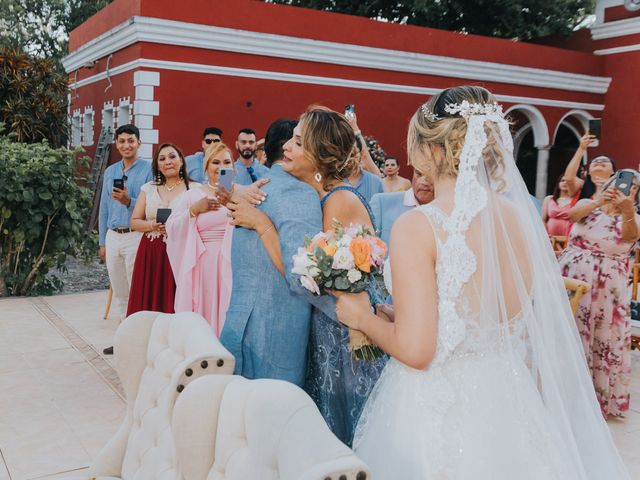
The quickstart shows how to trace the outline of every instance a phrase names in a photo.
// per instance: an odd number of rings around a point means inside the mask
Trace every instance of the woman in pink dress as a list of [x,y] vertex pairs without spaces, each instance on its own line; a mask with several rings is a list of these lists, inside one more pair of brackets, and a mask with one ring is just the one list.
[[577,196],[571,197],[569,194],[568,184],[562,175],[559,179],[555,187],[553,194],[546,197],[543,202],[542,211],[543,221],[550,236],[568,236],[572,225],[568,212],[574,206],[577,201]]
[[229,223],[226,208],[220,205],[217,199],[218,192],[216,183],[220,168],[234,169],[230,150],[224,143],[216,143],[207,149],[204,160],[204,168],[208,181],[199,189],[195,189],[186,193],[167,222],[167,251],[176,280],[175,311],[191,311],[199,313],[210,323],[218,336],[222,329],[230,298],[232,277],[230,253],[231,249],[232,227]]
[[640,217],[636,213],[635,207],[640,181],[640,175],[637,174],[629,196],[625,196],[613,186],[613,179],[602,186],[602,193],[596,194],[595,199],[581,199],[569,213],[575,222],[571,231],[568,247],[559,258],[562,275],[586,282],[591,286],[590,292],[583,297],[576,313],[576,320],[599,403],[605,418],[609,415],[622,417],[629,408],[630,397],[629,390],[631,371],[630,344],[631,338],[630,315],[630,296],[628,261],[631,249],[640,236]]

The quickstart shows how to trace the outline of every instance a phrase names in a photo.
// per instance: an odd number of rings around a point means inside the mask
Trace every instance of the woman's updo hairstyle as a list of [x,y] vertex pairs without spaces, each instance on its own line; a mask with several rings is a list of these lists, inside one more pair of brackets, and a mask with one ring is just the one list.
[[[461,86],[446,89],[432,97],[416,111],[410,121],[407,140],[409,159],[409,163],[421,172],[430,171],[425,166],[425,150],[429,149],[430,144],[441,145],[444,151],[444,161],[435,161],[435,174],[439,176],[457,176],[460,158],[464,145],[467,129],[467,121],[458,114],[448,113],[445,109],[446,105],[457,104],[462,104],[465,100],[471,104],[496,104],[496,99],[489,91],[482,87],[474,86]],[[503,157],[494,135],[490,135],[483,153],[487,170],[494,179],[501,181],[500,177],[504,168]],[[496,127],[488,122],[485,125],[485,130]]]
[[322,178],[323,188],[328,191],[337,183],[350,176],[359,166],[360,153],[356,146],[356,139],[354,131],[344,115],[321,106],[312,106],[300,117],[302,145],[306,158],[315,165]]

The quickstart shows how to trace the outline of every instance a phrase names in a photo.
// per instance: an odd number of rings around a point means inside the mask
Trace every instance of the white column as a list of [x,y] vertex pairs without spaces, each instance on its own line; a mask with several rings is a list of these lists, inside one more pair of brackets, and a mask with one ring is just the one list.
[[541,147],[537,147],[538,152],[537,157],[536,185],[535,196],[542,201],[546,195],[548,176],[549,153],[551,145]]

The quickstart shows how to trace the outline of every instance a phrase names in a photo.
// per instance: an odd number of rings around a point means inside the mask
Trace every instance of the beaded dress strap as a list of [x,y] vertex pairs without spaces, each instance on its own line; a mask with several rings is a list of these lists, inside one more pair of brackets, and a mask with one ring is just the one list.
[[353,187],[349,186],[339,186],[334,188],[326,194],[324,198],[321,199],[321,208],[323,208],[326,201],[334,192],[341,190],[345,190],[350,191],[356,195],[360,200],[366,208],[372,224],[375,227],[376,224],[374,215],[367,201],[363,195],[357,190]]

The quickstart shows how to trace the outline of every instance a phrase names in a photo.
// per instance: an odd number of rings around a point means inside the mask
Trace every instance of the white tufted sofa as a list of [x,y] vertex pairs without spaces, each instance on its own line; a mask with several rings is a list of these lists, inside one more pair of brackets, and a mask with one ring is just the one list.
[[216,375],[201,378],[191,383],[188,389],[177,399],[174,410],[172,428],[175,441],[178,467],[181,477],[185,480],[365,480],[370,478],[368,467],[331,433],[314,403],[301,389],[290,383],[274,380],[248,380],[238,376]]
[[171,419],[175,400],[188,384],[198,377],[210,374],[232,374],[236,360],[221,344],[207,322],[198,314],[186,312],[171,315],[154,312],[138,312],[125,320],[116,332],[114,343],[114,362],[128,401],[126,416],[120,428],[99,454],[90,469],[90,477],[101,479],[120,478],[127,480],[176,480],[181,478],[176,469],[175,450],[171,428]]

